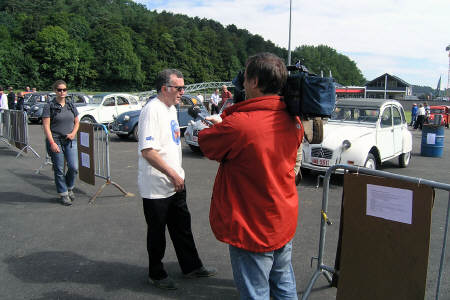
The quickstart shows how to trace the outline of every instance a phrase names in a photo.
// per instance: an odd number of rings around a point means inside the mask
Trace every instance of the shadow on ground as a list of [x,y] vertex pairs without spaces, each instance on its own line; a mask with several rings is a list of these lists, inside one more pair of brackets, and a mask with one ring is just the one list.
[[[147,284],[147,268],[118,262],[108,262],[89,259],[74,252],[50,251],[32,253],[22,257],[10,256],[4,260],[8,267],[8,271],[17,278],[26,283],[40,283],[44,284],[65,283],[69,282],[81,284],[98,285],[102,286],[106,292],[125,289],[135,292],[147,293],[154,296],[159,296],[189,299],[227,299],[236,298],[237,294],[232,280],[222,279],[213,277],[198,279],[182,279],[179,269],[178,264],[174,262],[166,264],[167,271],[179,283],[179,289],[175,291],[164,291]],[[43,299],[95,299],[72,294],[65,291],[55,291],[49,294],[43,295]]]

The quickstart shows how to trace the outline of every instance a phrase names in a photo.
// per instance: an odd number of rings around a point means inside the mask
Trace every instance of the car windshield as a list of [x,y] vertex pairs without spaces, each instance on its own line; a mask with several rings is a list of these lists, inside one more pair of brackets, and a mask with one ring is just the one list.
[[100,105],[102,103],[103,97],[104,96],[93,96],[92,99],[93,100],[89,102],[89,104],[98,105]]
[[337,107],[331,116],[330,121],[342,122],[357,122],[372,123],[376,123],[378,119],[379,114],[379,110],[374,108],[365,108],[343,107]]
[[433,107],[430,111],[431,113],[436,114],[442,114],[444,113],[444,109],[433,109]]

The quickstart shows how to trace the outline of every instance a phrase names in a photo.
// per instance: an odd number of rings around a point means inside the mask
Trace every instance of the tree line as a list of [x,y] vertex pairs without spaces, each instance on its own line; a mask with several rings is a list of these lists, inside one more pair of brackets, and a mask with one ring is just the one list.
[[[42,90],[49,89],[55,79],[65,79],[71,88],[81,90],[134,91],[153,90],[156,74],[163,68],[177,68],[183,72],[186,84],[211,81],[229,81],[242,69],[248,56],[265,51],[274,53],[282,58],[287,58],[287,50],[262,37],[231,25],[225,27],[216,21],[204,18],[195,18],[163,11],[158,13],[130,0],[0,0],[0,85],[17,87],[32,86]],[[337,82],[346,85],[360,85],[365,83],[365,79],[354,61],[325,45],[313,46],[304,45],[293,50],[291,54],[293,63],[299,59],[313,72],[320,73],[322,69],[327,76],[330,69]]]

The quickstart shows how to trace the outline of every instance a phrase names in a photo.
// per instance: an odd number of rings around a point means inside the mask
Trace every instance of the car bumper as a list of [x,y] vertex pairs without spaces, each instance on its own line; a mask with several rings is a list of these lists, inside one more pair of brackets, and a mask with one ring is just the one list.
[[[330,167],[325,167],[316,165],[302,161],[301,168],[307,169],[319,172],[321,172],[326,173],[329,168]],[[338,169],[333,172],[335,174],[344,174],[344,170],[340,169]]]
[[109,124],[108,123],[108,128],[110,132],[119,135],[129,135],[131,132],[122,128],[125,126],[122,124],[113,122]]

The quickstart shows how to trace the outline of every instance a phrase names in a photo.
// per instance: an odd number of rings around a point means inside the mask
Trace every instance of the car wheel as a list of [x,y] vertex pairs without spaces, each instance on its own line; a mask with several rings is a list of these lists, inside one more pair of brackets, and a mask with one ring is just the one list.
[[89,116],[84,116],[81,118],[81,122],[92,123],[92,124],[96,122],[95,121],[93,117]]
[[368,154],[365,164],[363,166],[369,169],[376,170],[377,168],[377,162],[375,156],[371,153]]
[[406,152],[408,153],[402,153],[399,157],[399,166],[402,168],[404,168],[408,166],[410,161],[411,156],[411,152]]
[[139,141],[139,135],[138,128],[138,124],[136,124],[133,130],[133,136],[136,141]]

